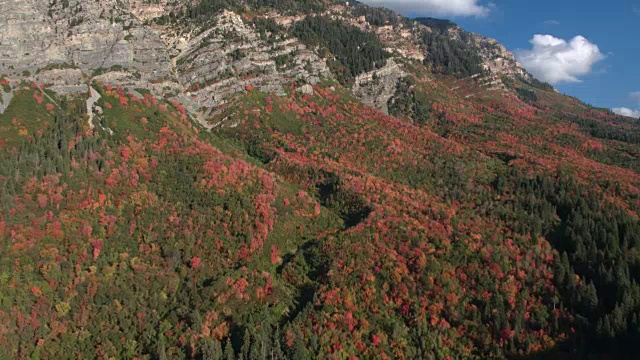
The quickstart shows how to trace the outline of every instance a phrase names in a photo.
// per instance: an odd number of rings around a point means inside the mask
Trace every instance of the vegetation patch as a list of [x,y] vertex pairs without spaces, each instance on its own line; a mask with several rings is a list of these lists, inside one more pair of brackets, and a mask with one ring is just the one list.
[[292,33],[310,48],[321,47],[321,57],[334,57],[336,61],[329,63],[334,73],[342,84],[349,83],[358,75],[384,66],[389,55],[384,49],[378,37],[373,33],[365,32],[354,26],[346,24],[342,21],[323,16],[308,16],[303,20],[296,23]]

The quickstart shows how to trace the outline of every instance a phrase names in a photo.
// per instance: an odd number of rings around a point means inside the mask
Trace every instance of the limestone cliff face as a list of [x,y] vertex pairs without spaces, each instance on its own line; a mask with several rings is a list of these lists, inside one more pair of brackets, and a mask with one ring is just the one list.
[[207,108],[201,114],[207,116],[216,111],[217,107],[224,104],[230,95],[242,91],[249,85],[262,91],[284,95],[284,84],[293,81],[303,84],[315,84],[322,78],[332,78],[332,74],[324,61],[294,38],[281,39],[261,38],[252,26],[246,24],[239,15],[229,11],[225,11],[216,17],[216,25],[195,36],[189,34],[179,39],[176,43],[177,55],[175,59],[178,82],[187,90],[178,97],[194,112],[205,104]]
[[398,64],[396,64],[393,60],[389,60],[385,67],[368,73],[362,74],[357,77],[353,86],[353,93],[361,99],[363,103],[379,109],[388,115],[388,102],[394,94],[397,88],[398,80],[407,75]]
[[276,42],[260,39],[254,28],[235,13],[225,11],[207,25],[185,23],[178,26],[155,26],[153,20],[185,5],[186,1],[105,0],[97,1],[70,0],[66,1],[18,0],[0,0],[0,72],[15,78],[29,76],[60,93],[87,93],[90,81],[101,81],[116,85],[145,88],[160,96],[175,97],[184,102],[194,115],[204,118],[225,102],[228,96],[244,90],[248,83],[263,91],[284,94],[283,85],[290,81],[311,85],[332,76],[324,61],[293,38],[285,38]]
[[0,0],[0,49],[0,61],[3,71],[14,69],[32,69],[49,62],[62,61],[66,60],[66,50],[55,42],[58,37],[55,25],[47,15],[48,5],[46,1],[30,0]]
[[494,74],[503,75],[510,77],[519,77],[530,78],[530,76],[520,65],[516,60],[514,54],[510,52],[501,44],[497,40],[476,34],[472,34],[472,39],[469,43],[470,46],[474,46],[483,60],[484,68]]
[[137,79],[149,82],[165,80],[172,77],[171,62],[164,42],[158,33],[146,26],[128,10],[128,5],[115,0],[91,1],[76,1],[6,0],[0,2],[0,47],[0,63],[2,72],[11,75],[33,74],[38,79],[51,84],[62,92],[80,89],[82,76],[78,76],[78,69],[87,77],[113,70],[125,70]]
[[[178,99],[197,119],[204,120],[212,115],[234,95],[250,85],[262,91],[284,95],[284,84],[291,83],[306,91],[321,79],[334,78],[325,60],[318,56],[317,49],[309,49],[294,37],[285,33],[278,36],[258,33],[249,17],[229,11],[223,11],[203,22],[186,20],[175,23],[154,21],[172,12],[179,12],[193,0],[103,0],[97,1],[75,0],[0,0],[0,73],[17,78],[30,77],[60,93],[88,93],[92,80],[135,88],[144,88],[159,96]],[[407,21],[379,26],[368,23],[365,16],[354,16],[354,5],[331,5],[322,14],[376,34],[392,56],[386,67],[358,76],[353,85],[353,92],[367,104],[386,112],[387,102],[395,91],[399,79],[407,75],[402,67],[408,62],[421,61],[428,55],[420,41],[420,34],[428,27]],[[496,76],[528,76],[506,49],[494,40],[473,34],[467,45],[475,48],[483,59],[484,67]],[[272,11],[261,14],[286,27],[290,27],[304,18],[304,14],[282,14]],[[450,36],[457,37],[462,30],[456,27],[450,31]]]

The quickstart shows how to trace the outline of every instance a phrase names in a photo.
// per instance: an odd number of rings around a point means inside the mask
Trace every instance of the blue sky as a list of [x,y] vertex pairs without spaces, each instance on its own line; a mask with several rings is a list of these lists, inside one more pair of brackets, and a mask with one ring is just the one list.
[[[466,30],[479,33],[497,39],[511,51],[516,51],[524,66],[543,79],[549,80],[561,92],[576,97],[592,105],[610,108],[627,108],[631,116],[640,117],[640,38],[640,0],[611,0],[606,2],[591,0],[494,0],[490,1],[478,0],[363,0],[371,5],[386,6],[410,16],[429,16],[451,19]],[[531,43],[535,35],[552,35],[548,37],[537,36],[535,42],[537,46]]]

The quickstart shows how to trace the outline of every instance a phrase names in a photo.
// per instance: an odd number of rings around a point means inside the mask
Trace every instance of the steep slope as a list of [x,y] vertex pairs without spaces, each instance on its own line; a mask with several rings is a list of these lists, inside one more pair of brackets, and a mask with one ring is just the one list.
[[[212,337],[225,338],[247,321],[252,313],[262,314],[273,305],[266,315],[281,317],[293,306],[294,294],[275,270],[283,254],[321,236],[321,232],[337,228],[341,222],[305,192],[278,180],[275,175],[257,167],[229,146],[222,145],[230,155],[211,145],[212,137],[203,134],[188,120],[181,105],[168,103],[146,95],[142,100],[124,94],[122,90],[98,86],[104,111],[94,132],[84,122],[71,120],[82,105],[75,100],[63,108],[45,103],[38,105],[40,88],[20,87],[6,114],[15,118],[2,118],[2,128],[18,128],[16,140],[2,143],[3,208],[1,225],[3,241],[2,283],[12,291],[2,292],[2,321],[12,332],[2,334],[2,355],[12,358],[39,356],[44,358],[134,356],[164,352],[174,359],[175,342],[202,344]],[[22,111],[25,107],[39,109],[38,114]],[[31,312],[29,321],[21,315]]]
[[[269,2],[207,0],[197,1],[124,1],[86,2],[77,0],[44,2],[21,0],[15,4],[7,2],[0,3],[0,10],[10,15],[0,19],[1,69],[13,79],[30,78],[62,94],[89,92],[86,84],[95,81],[150,90],[156,96],[169,96],[184,103],[190,113],[204,123],[232,95],[241,91],[249,84],[266,92],[282,95],[282,83],[293,82],[301,85],[314,85],[322,78],[334,78],[357,85],[356,92],[366,103],[386,111],[387,103],[398,82],[406,74],[397,66],[405,61],[425,61],[435,70],[467,77],[485,69],[497,76],[529,78],[504,48],[493,40],[465,32],[453,25],[444,28],[425,19],[413,21],[384,10],[339,1]],[[319,24],[319,29],[339,26],[337,33],[351,39],[368,39],[362,44],[370,44],[377,37],[385,49],[372,47],[355,57],[351,50],[337,48],[326,41],[336,39],[336,34],[319,33],[314,37],[304,36],[313,25],[313,19],[332,22]],[[464,56],[479,53],[478,57],[461,67],[448,61],[442,64],[441,56],[457,59],[441,52],[444,38],[472,50]],[[373,64],[368,60],[374,51],[380,53]],[[370,80],[379,74],[384,86]],[[388,57],[396,60],[387,64]]]
[[430,18],[417,18],[417,22],[431,29],[431,33],[444,36],[449,40],[453,42],[453,49],[459,43],[463,49],[467,49],[478,56],[483,70],[513,78],[523,78],[528,80],[533,78],[525,71],[515,59],[514,55],[507,51],[505,47],[494,39],[488,38],[481,35],[465,31],[455,24],[447,20],[443,20]]
[[[639,123],[561,95],[527,75],[503,49],[448,22],[430,19],[408,20],[388,11],[339,2],[305,1],[99,2],[54,1],[47,5],[23,0],[18,15],[7,17],[1,43],[8,47],[0,91],[0,287],[0,358],[280,359],[339,358],[472,359],[536,357],[551,351],[555,356],[632,358],[640,327]],[[446,46],[457,55],[437,55]]]

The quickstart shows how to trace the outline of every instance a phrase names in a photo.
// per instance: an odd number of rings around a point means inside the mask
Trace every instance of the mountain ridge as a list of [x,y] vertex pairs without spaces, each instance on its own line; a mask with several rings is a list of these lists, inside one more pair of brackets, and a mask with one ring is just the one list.
[[[20,2],[24,8],[12,11],[21,15],[15,18],[8,17],[2,25],[5,29],[0,38],[4,49],[1,71],[20,77],[29,72],[37,82],[46,84],[56,92],[88,91],[85,82],[94,80],[148,89],[158,96],[165,96],[174,92],[177,100],[190,104],[190,97],[195,95],[199,103],[188,107],[191,114],[199,118],[206,117],[211,110],[200,112],[202,105],[212,110],[224,103],[224,99],[214,99],[213,93],[238,93],[249,83],[263,87],[268,92],[282,93],[278,83],[298,78],[312,86],[321,78],[331,78],[325,60],[306,50],[295,37],[287,36],[281,44],[266,44],[259,39],[254,24],[244,24],[249,19],[232,12],[225,12],[210,19],[211,24],[229,23],[234,25],[210,26],[198,24],[201,15],[189,15],[189,2],[176,2],[164,1],[152,3],[141,1],[91,3],[56,1],[46,4],[38,2],[32,4],[25,0]],[[350,7],[338,2],[333,5],[323,5],[326,9],[323,13],[379,37],[395,59],[421,61],[430,54],[419,38],[421,33],[432,30],[419,23],[379,9],[375,9],[394,19],[394,23],[384,22],[377,26],[368,22],[366,15],[356,16],[366,6],[359,4]],[[456,26],[447,35],[457,41],[462,33],[465,37],[467,47],[475,47],[481,57],[482,68],[498,77],[530,77],[515,61],[512,54],[494,40],[462,31]],[[286,15],[268,7],[253,15],[254,19],[265,19],[286,27],[305,19],[306,14]],[[300,68],[279,72],[273,60],[291,53],[296,55],[292,62],[309,63],[316,68],[308,72]],[[232,34],[239,41],[235,44],[225,43],[226,55],[211,55],[218,52],[214,43],[224,43],[220,35],[225,32]],[[383,97],[367,102],[383,109],[389,99]],[[167,17],[167,12],[181,17],[166,25],[160,25]],[[184,67],[185,60],[203,62],[198,68]],[[243,81],[243,76],[264,73],[252,81]],[[248,59],[234,59],[230,55],[234,52]],[[240,54],[255,48],[253,55]],[[200,91],[193,86],[211,88]],[[285,47],[280,51],[272,51],[279,46]],[[401,76],[397,76],[389,82],[397,81]],[[28,42],[30,47],[20,48]],[[6,12],[12,12],[6,8],[0,8]],[[208,84],[223,82],[217,86]]]

